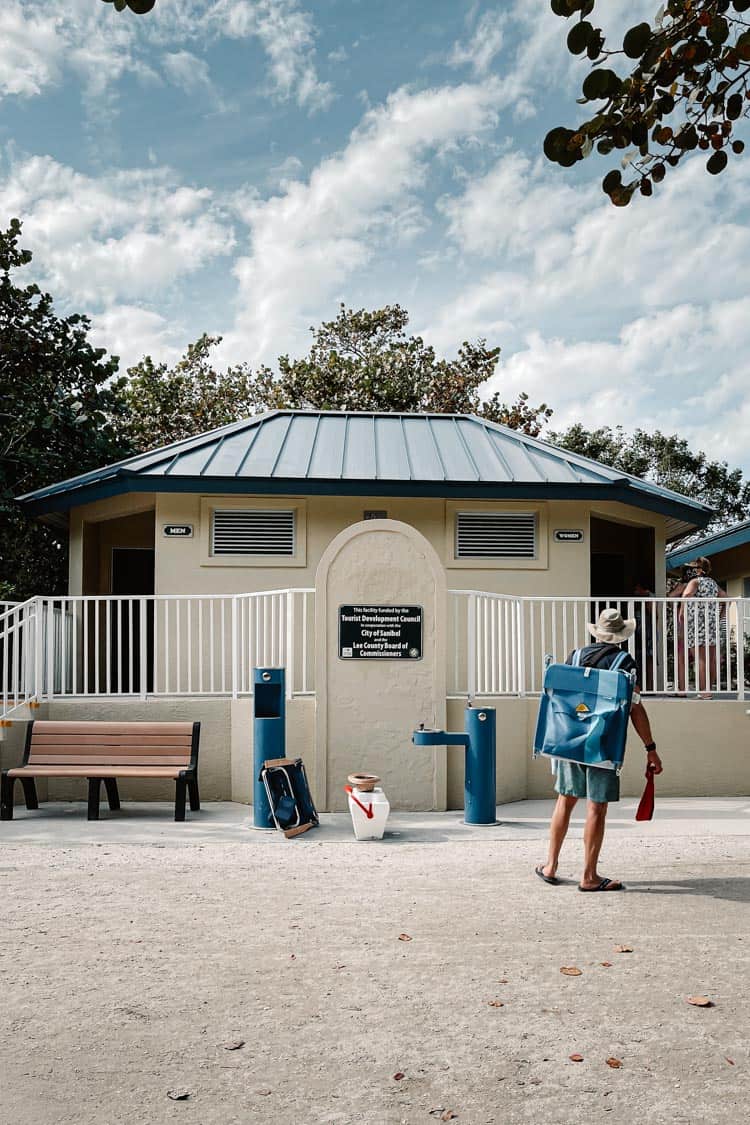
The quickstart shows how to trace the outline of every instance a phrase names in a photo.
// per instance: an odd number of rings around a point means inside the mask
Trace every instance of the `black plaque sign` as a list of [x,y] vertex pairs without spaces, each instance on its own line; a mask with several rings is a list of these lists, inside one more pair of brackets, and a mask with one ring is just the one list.
[[163,526],[163,533],[165,537],[186,538],[191,538],[193,535],[193,524],[167,524]]
[[582,542],[584,538],[584,532],[580,529],[557,529],[554,533],[555,540],[559,542]]
[[345,659],[420,659],[422,655],[422,606],[342,605],[339,609],[339,657]]

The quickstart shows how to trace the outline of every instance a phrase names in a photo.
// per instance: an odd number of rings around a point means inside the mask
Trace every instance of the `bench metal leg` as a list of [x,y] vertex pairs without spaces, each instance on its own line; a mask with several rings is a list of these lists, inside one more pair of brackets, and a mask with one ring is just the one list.
[[0,820],[13,820],[14,798],[14,780],[3,773],[0,782]]
[[35,778],[20,778],[24,794],[26,806],[27,810],[38,810],[39,806],[35,782]]
[[194,812],[200,811],[200,802],[198,782],[197,778],[192,778],[187,781],[188,792],[189,796],[190,810]]
[[109,806],[110,810],[115,811],[120,810],[120,802],[117,782],[117,778],[105,778],[104,783]]
[[99,807],[100,797],[101,779],[97,778],[90,778],[88,788],[88,820],[99,820]]
[[176,822],[185,821],[186,789],[187,783],[185,778],[177,778],[176,783],[175,810],[175,814],[174,818]]

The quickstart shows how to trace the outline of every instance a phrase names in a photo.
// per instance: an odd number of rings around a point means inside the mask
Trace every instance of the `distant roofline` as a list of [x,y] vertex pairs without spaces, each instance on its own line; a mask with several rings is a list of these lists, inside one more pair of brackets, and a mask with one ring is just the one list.
[[745,544],[750,543],[750,520],[747,520],[693,542],[685,547],[679,547],[665,555],[668,566],[677,567],[700,556],[709,557]]

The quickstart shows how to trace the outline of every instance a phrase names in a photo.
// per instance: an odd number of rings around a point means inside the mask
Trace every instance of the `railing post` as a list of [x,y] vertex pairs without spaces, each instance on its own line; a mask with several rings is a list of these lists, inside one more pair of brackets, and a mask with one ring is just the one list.
[[41,701],[43,695],[44,655],[44,623],[43,600],[39,598],[34,598],[35,624],[34,674],[34,696],[37,701]]
[[517,655],[518,665],[518,677],[517,684],[519,696],[524,697],[526,694],[526,664],[525,624],[524,601],[520,596],[516,602],[518,625],[517,623],[518,637],[518,651]]
[[478,602],[476,594],[471,593],[467,601],[467,695],[473,699],[476,694],[477,678],[477,624]]
[[239,660],[238,637],[238,601],[236,595],[232,597],[231,606],[231,690],[233,699],[237,699],[239,694],[238,686],[239,684]]
[[286,699],[292,699],[294,692],[295,650],[294,619],[294,591],[290,589],[286,591],[286,635],[285,646],[286,686]]
[[[142,596],[139,600],[139,675],[140,697],[144,702],[147,698],[148,686],[147,649],[148,633],[147,600]],[[156,615],[154,611],[154,619]]]
[[745,668],[744,664],[745,626],[745,616],[747,604],[745,599],[738,599],[737,606],[737,661],[738,701],[745,701]]

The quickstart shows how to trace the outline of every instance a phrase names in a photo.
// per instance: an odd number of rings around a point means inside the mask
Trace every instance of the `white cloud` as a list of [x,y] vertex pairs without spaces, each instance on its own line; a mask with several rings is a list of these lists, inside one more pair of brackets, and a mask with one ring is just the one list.
[[300,7],[297,0],[218,0],[205,17],[206,26],[214,28],[215,33],[237,38],[258,37],[268,58],[272,86],[276,95],[284,99],[294,98],[298,105],[312,112],[330,105],[333,95],[330,84],[319,79],[314,62],[315,30],[311,15]]
[[320,162],[306,183],[290,182],[283,193],[266,201],[248,198],[240,210],[251,231],[252,251],[234,265],[239,285],[239,312],[234,332],[224,345],[225,353],[254,360],[273,358],[306,330],[311,313],[330,301],[355,270],[365,268],[383,238],[411,237],[423,221],[415,207],[415,193],[424,186],[427,153],[450,139],[477,133],[493,124],[498,91],[494,81],[414,92],[403,89],[390,96],[385,105],[367,112],[342,152]]
[[136,305],[120,304],[111,307],[93,316],[90,337],[93,344],[105,348],[109,353],[120,357],[120,371],[124,372],[127,368],[136,364],[146,355],[150,355],[158,362],[175,363],[184,352],[184,341],[190,337],[190,332],[185,325],[169,320],[157,312]]
[[470,38],[455,43],[449,57],[449,64],[455,67],[470,66],[478,76],[486,73],[503,47],[508,14],[498,8],[484,12],[479,18],[471,20],[474,25]]
[[554,183],[551,176],[535,180],[531,162],[525,155],[515,152],[502,156],[488,173],[469,182],[463,196],[446,198],[439,202],[439,207],[449,220],[449,234],[468,253],[490,258],[502,254],[511,257],[528,252],[529,243],[538,243],[545,232],[558,227],[563,216],[579,209],[582,193],[590,199],[592,194],[571,187],[560,177]]
[[232,249],[234,239],[230,225],[209,190],[183,186],[174,174],[163,168],[136,169],[91,177],[78,173],[48,157],[33,157],[16,162],[0,185],[0,212],[23,219],[25,241],[35,255],[34,270],[56,295],[97,307],[119,300],[161,294],[170,285]]
[[188,93],[193,93],[202,89],[212,91],[212,86],[208,64],[187,50],[166,53],[163,58],[163,67],[170,81]]
[[17,0],[5,0],[0,12],[0,96],[9,95],[28,97],[39,95],[44,88],[59,80],[60,75],[59,60],[61,45],[55,20],[44,13],[33,14],[30,10],[24,9]]
[[[750,419],[750,339],[750,297],[705,306],[679,306],[625,323],[614,340],[590,339],[571,341],[531,332],[522,346],[507,360],[496,383],[509,396],[526,389],[534,400],[544,399],[555,406],[554,427],[560,430],[577,421],[589,427],[604,425],[675,431],[716,457],[747,460],[742,438]],[[734,324],[732,334],[726,334],[727,320]]]
[[492,387],[509,397],[522,390],[554,406],[556,428],[581,420],[588,425],[660,426],[680,432],[716,456],[748,459],[746,442],[738,428],[725,426],[726,409],[744,422],[750,419],[750,294],[750,229],[744,220],[750,170],[738,160],[720,181],[706,175],[701,159],[693,159],[669,178],[650,201],[636,199],[627,210],[614,209],[600,192],[598,183],[573,187],[558,170],[512,152],[503,156],[488,172],[468,182],[460,196],[440,201],[458,257],[456,292],[428,319],[423,332],[447,351],[464,337],[483,335],[504,347],[503,363]]
[[333,97],[330,85],[320,80],[315,67],[315,29],[312,17],[294,0],[163,0],[145,17],[135,17],[129,12],[119,13],[95,0],[4,0],[0,15],[0,93],[28,96],[37,95],[69,69],[81,78],[84,103],[92,123],[102,127],[116,109],[118,84],[127,73],[146,81],[158,82],[157,55],[163,49],[162,66],[172,80],[190,91],[211,86],[208,63],[187,49],[193,44],[203,45],[224,38],[256,38],[267,55],[271,92],[282,99],[292,98],[309,112],[327,106]]

